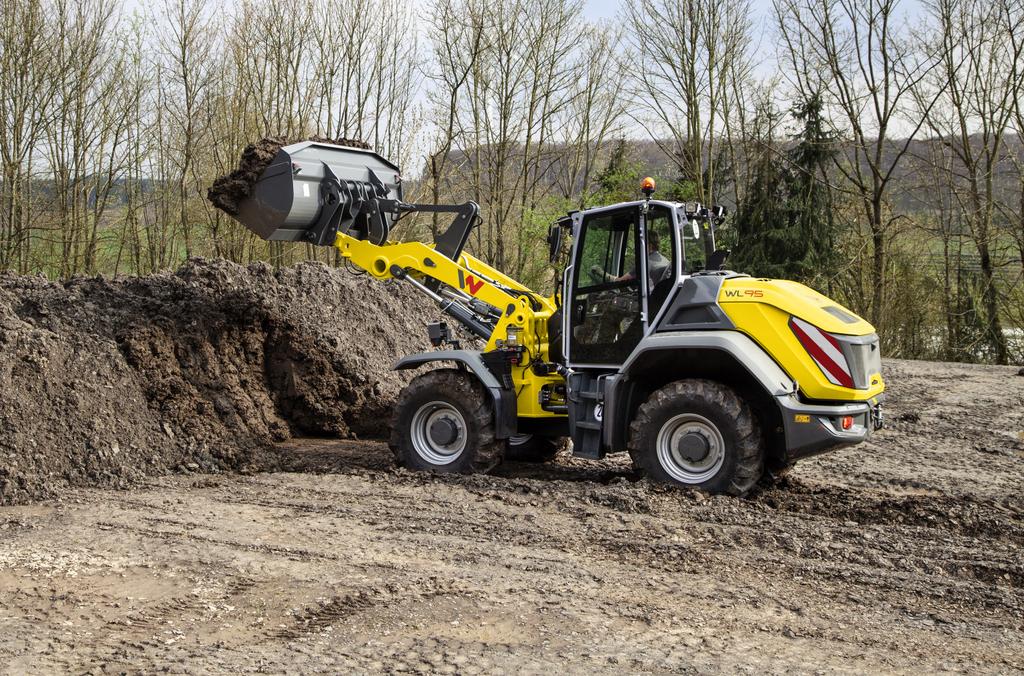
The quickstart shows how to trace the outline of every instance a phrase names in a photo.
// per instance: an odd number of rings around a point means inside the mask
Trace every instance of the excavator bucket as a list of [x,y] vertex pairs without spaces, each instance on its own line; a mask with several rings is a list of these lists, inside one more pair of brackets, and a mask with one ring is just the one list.
[[264,239],[278,241],[303,241],[326,246],[332,245],[338,231],[360,238],[384,242],[398,212],[380,208],[390,203],[402,202],[401,178],[397,166],[372,151],[312,141],[306,141],[282,147],[254,184],[248,196],[239,202],[235,218],[250,230]]

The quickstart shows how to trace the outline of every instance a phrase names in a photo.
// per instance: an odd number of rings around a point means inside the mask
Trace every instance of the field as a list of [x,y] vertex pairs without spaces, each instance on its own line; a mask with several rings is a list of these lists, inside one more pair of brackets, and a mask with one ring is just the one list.
[[279,446],[289,473],[191,473],[151,479],[131,490],[73,488],[46,502],[0,509],[0,662],[9,671],[365,672],[386,670],[454,673],[667,671],[1024,672],[1024,379],[1008,368],[889,361],[889,427],[863,446],[802,462],[784,482],[743,500],[658,488],[638,480],[620,458],[590,464],[564,456],[548,466],[507,464],[490,476],[427,476],[394,469],[385,445],[374,441],[294,440]]

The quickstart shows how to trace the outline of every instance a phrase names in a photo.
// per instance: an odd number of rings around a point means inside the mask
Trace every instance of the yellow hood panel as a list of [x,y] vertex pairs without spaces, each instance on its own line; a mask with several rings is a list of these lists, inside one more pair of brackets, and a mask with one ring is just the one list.
[[724,280],[718,301],[728,315],[727,303],[747,303],[752,302],[768,304],[789,315],[796,316],[830,333],[861,336],[875,333],[874,327],[848,309],[805,285],[793,281],[749,278],[736,278]]
[[740,331],[746,334],[762,346],[799,386],[804,395],[810,399],[840,401],[869,401],[885,390],[880,373],[872,379],[873,386],[866,390],[850,389],[833,384],[828,380],[801,344],[789,326],[790,316],[796,316],[829,333],[861,336],[876,333],[872,325],[832,300],[804,285],[792,281],[746,278],[724,280],[718,299],[720,307]]

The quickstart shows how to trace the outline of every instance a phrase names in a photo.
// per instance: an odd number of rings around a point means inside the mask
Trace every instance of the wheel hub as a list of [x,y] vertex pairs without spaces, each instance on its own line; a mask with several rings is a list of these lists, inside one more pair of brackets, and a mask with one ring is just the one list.
[[458,427],[454,421],[446,417],[435,419],[430,427],[429,433],[432,442],[440,446],[447,446],[453,443],[458,437]]
[[461,456],[467,445],[468,429],[465,419],[458,409],[446,401],[435,401],[422,405],[413,416],[409,432],[414,450],[422,458],[431,464],[439,466],[451,464]]
[[664,423],[657,436],[656,448],[659,464],[672,479],[682,484],[695,485],[704,483],[716,475],[722,468],[725,458],[725,444],[722,434],[716,425],[703,416],[693,413],[683,413],[675,416]]
[[707,438],[699,432],[693,431],[687,431],[678,441],[677,452],[681,458],[691,463],[699,463],[707,458],[711,450],[711,446]]

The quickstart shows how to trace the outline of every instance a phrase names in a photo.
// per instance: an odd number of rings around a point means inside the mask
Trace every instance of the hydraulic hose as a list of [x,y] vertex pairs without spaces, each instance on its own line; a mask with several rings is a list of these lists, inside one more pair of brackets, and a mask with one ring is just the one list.
[[395,278],[409,283],[436,302],[442,311],[457,320],[472,333],[485,340],[489,340],[493,332],[493,327],[485,323],[470,309],[451,299],[447,299],[429,288],[424,284],[413,278],[401,267],[394,265],[390,268],[391,275]]

